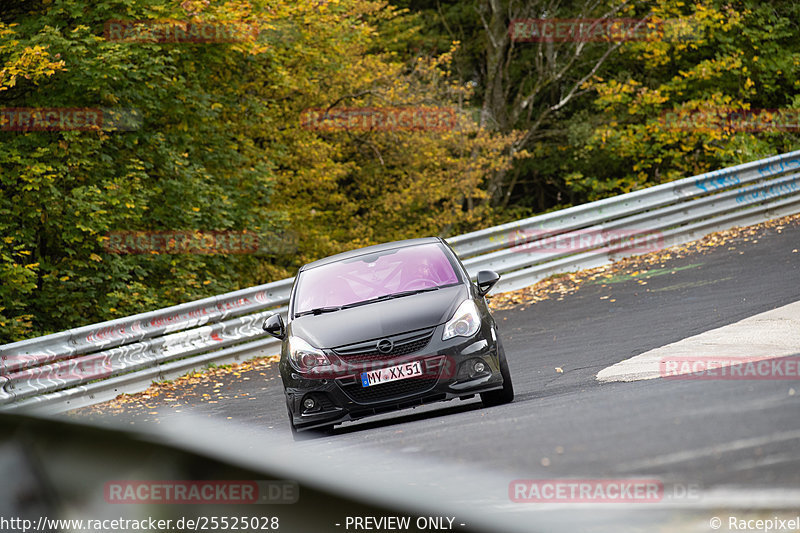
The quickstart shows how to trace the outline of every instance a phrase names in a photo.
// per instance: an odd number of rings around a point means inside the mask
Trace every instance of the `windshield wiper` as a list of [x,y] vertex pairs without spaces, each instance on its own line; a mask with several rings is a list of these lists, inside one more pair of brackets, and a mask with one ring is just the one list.
[[328,307],[320,307],[298,313],[294,316],[298,317],[310,314],[317,315],[324,313],[335,312],[345,307],[343,306],[330,306]]
[[437,290],[441,287],[436,286],[425,288],[384,295],[374,298],[341,306],[342,309],[350,308],[368,304],[412,295],[435,290]]
[[435,285],[434,287],[430,287],[384,295],[371,299],[338,306],[320,307],[298,313],[294,316],[298,317],[310,314],[317,315],[324,313],[334,312],[343,309],[347,309],[359,306],[386,300],[437,290],[441,287]]
[[407,296],[430,291],[437,290],[441,287],[438,286],[429,287],[407,291],[403,291],[403,292],[386,295],[386,298],[389,299]]

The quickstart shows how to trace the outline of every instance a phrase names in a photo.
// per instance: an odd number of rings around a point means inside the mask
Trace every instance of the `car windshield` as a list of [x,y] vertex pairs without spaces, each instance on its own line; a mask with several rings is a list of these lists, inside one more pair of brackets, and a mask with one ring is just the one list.
[[317,310],[335,310],[342,306],[375,300],[414,291],[430,290],[461,282],[446,251],[437,243],[403,247],[358,256],[345,260],[320,266],[299,273],[294,309],[295,316]]

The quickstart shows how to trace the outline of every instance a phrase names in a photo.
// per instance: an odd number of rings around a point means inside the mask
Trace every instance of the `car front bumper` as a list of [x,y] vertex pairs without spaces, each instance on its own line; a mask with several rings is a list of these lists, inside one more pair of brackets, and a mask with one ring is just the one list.
[[[487,324],[474,336],[466,339],[459,337],[442,341],[442,325],[436,328],[428,345],[416,353],[357,364],[336,364],[310,378],[299,374],[283,361],[281,369],[288,409],[294,425],[298,431],[332,425],[429,403],[454,399],[503,388],[495,331]],[[423,375],[366,387],[362,386],[360,373],[412,362],[421,361]],[[484,372],[474,372],[474,364],[477,360],[484,364]],[[308,409],[303,405],[307,398],[314,398],[315,407]]]

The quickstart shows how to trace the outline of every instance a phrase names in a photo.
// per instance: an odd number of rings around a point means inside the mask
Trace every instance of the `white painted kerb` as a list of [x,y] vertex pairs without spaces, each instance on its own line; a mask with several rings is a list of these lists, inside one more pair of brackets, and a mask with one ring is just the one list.
[[659,363],[663,358],[686,357],[712,357],[729,358],[746,357],[750,360],[770,359],[800,354],[800,301],[744,319],[738,322],[699,334],[627,359],[604,369],[597,374],[597,379],[602,382],[621,381],[633,381],[658,378],[660,374]]

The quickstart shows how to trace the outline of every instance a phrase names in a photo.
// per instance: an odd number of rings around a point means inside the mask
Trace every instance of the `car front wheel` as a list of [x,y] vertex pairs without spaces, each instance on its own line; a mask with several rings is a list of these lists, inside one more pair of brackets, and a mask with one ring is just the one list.
[[491,407],[512,402],[514,398],[514,391],[511,376],[503,347],[498,338],[498,351],[500,371],[503,378],[503,388],[498,390],[486,392],[480,394],[484,407]]

